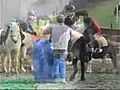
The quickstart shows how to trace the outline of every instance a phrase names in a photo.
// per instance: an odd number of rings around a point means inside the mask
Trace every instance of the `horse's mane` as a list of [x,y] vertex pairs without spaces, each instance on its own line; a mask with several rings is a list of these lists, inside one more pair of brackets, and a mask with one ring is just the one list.
[[88,14],[86,10],[76,10],[75,12],[75,16],[80,17],[78,16],[83,16],[88,15]]

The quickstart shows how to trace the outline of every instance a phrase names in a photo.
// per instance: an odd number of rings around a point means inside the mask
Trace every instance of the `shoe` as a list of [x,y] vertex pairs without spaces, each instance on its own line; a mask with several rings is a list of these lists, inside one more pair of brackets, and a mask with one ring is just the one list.
[[55,82],[62,83],[66,84],[67,83],[65,79],[63,78],[59,78],[61,79],[56,79]]
[[63,78],[62,83],[66,84],[67,83],[65,79],[64,80]]

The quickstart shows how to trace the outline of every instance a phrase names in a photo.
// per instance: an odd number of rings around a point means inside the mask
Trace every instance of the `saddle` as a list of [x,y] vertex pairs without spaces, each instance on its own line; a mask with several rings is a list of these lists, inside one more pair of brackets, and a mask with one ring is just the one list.
[[100,58],[104,58],[107,52],[108,46],[100,46],[97,40],[95,40],[94,43],[95,44],[93,54],[92,52],[92,57],[96,59]]

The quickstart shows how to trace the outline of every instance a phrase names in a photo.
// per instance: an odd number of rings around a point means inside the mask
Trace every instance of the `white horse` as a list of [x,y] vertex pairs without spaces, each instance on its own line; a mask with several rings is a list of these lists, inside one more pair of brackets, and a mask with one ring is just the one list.
[[3,33],[4,30],[1,28],[0,29],[0,61],[1,69],[2,71],[0,72],[5,72],[5,66],[4,68],[5,64],[4,66],[5,53],[5,46],[3,44],[2,38],[3,39],[2,37]]
[[[8,65],[7,65],[3,66],[7,68],[6,72],[12,72],[19,73],[19,68],[20,64],[19,66],[20,61],[19,63],[19,57],[21,44],[21,40],[20,29],[17,23],[15,22],[11,22],[9,25],[9,30],[8,28],[6,32],[8,33],[7,36],[7,37],[5,41],[5,45],[4,43],[7,58],[6,60],[8,60]],[[8,69],[7,67],[8,66]]]

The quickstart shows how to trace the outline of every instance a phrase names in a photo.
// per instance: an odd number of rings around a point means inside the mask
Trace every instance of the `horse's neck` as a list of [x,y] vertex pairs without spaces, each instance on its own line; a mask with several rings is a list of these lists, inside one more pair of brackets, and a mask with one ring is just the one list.
[[74,25],[74,27],[77,29],[75,30],[81,33],[83,33],[86,27],[85,27],[84,23],[77,23],[77,21]]

